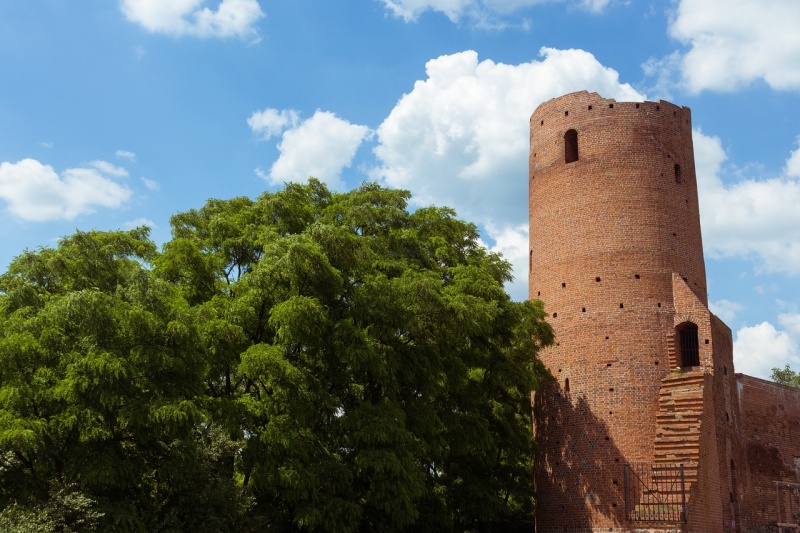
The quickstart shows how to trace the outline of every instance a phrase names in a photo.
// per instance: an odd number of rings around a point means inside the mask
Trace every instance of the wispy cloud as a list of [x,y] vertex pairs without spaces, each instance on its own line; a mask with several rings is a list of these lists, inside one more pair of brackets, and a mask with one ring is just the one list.
[[[554,0],[381,0],[390,13],[408,22],[414,21],[422,14],[427,11],[439,12],[455,23],[466,20],[478,26],[500,29],[506,26],[508,16],[524,8],[540,4],[550,3]],[[569,3],[578,8],[597,13],[603,11],[609,4],[611,0],[570,0]]]
[[117,150],[115,153],[116,157],[118,158],[127,160],[131,162],[136,162],[136,154],[133,152],[125,150]]
[[151,179],[145,177],[141,177],[141,180],[143,184],[147,189],[151,191],[155,191],[160,190],[160,185],[155,181]]
[[121,9],[127,19],[140,25],[150,32],[167,34],[177,36],[188,35],[202,38],[217,37],[222,38],[233,37],[257,39],[258,33],[255,25],[264,15],[257,0],[221,0],[215,10],[203,6],[203,0],[122,0]]

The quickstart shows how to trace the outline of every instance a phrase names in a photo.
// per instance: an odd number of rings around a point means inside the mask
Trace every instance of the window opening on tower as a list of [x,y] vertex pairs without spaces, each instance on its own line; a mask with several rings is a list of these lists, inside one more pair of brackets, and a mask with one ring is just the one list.
[[578,135],[576,129],[570,129],[564,134],[565,154],[565,163],[571,163],[577,161],[579,157],[578,154]]
[[681,172],[681,168],[679,164],[675,164],[674,166],[674,170],[675,178],[676,183],[681,183],[682,181]]
[[696,324],[689,322],[684,322],[675,329],[678,334],[680,345],[680,354],[681,368],[700,366],[699,355],[698,329]]

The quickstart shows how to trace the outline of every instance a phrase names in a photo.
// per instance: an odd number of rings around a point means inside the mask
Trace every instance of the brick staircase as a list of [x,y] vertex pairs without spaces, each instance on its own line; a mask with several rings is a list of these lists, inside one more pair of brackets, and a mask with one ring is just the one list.
[[[704,375],[701,370],[679,374],[671,374],[662,379],[659,395],[659,409],[657,420],[654,463],[633,467],[637,472],[629,474],[629,482],[636,485],[632,490],[635,495],[629,511],[629,519],[641,522],[682,522],[684,506],[692,484],[697,482],[701,422],[703,406]],[[683,474],[685,493],[681,490],[680,465],[683,465]]]
[[657,423],[655,445],[655,465],[683,464],[686,488],[697,481],[697,467],[699,459],[699,446],[701,419],[703,411],[703,397],[704,375],[700,370],[683,374],[671,374],[662,379],[659,395],[659,412],[657,416]]

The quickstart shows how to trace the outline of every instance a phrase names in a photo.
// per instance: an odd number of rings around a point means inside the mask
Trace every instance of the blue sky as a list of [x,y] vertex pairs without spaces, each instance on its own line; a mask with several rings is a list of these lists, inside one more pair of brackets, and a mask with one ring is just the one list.
[[201,206],[209,198],[251,197],[314,174],[337,190],[347,190],[368,179],[411,190],[418,205],[451,205],[464,218],[479,223],[485,243],[519,265],[520,278],[507,288],[518,300],[525,297],[528,119],[539,102],[584,88],[618,100],[664,99],[692,108],[701,211],[711,307],[734,331],[736,370],[767,378],[772,367],[788,364],[800,370],[800,36],[800,4],[795,0],[561,0],[168,0],[31,0],[0,3],[0,265],[4,269],[22,250],[52,245],[77,229],[120,229],[148,223],[157,242],[168,240],[170,215]]

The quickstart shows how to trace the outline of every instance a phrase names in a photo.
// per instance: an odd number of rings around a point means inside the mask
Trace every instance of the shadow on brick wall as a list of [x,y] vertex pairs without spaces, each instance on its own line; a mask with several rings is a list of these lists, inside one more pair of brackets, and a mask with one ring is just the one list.
[[571,395],[553,382],[545,394],[537,393],[534,406],[537,422],[536,507],[537,533],[582,533],[598,527],[620,527],[624,519],[623,467],[625,459],[610,435],[606,423],[593,414],[585,397]]

